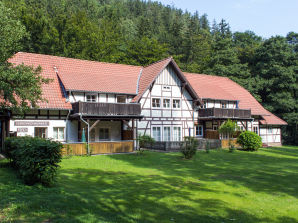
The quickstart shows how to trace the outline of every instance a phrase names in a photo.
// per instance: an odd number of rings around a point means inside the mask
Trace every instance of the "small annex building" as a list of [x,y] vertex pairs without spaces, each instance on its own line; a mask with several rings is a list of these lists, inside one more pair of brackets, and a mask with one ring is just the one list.
[[146,134],[151,136],[158,142],[179,142],[186,136],[195,136],[199,138],[220,138],[225,137],[218,134],[218,128],[222,122],[228,119],[236,120],[241,128],[253,131],[261,136],[264,144],[271,145],[281,145],[281,126],[287,123],[262,107],[249,92],[228,78],[201,74],[193,74],[182,72],[172,57],[167,58],[145,67],[92,61],[31,53],[18,52],[8,61],[16,65],[21,64],[36,67],[41,66],[43,77],[52,79],[51,83],[42,85],[44,101],[39,103],[37,109],[33,109],[23,115],[17,114],[10,114],[9,131],[19,136],[29,135],[35,137],[51,138],[69,144],[81,143],[85,139],[92,144],[98,152],[115,152],[132,151],[136,144],[135,140],[138,134]]

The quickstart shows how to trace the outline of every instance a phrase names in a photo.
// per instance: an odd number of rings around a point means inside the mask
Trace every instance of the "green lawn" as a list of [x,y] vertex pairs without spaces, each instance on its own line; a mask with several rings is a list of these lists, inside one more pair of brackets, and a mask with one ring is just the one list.
[[24,186],[11,170],[5,167],[3,159],[0,171],[0,222],[124,222],[195,222],[226,222],[272,222],[293,223],[298,222],[298,147],[285,147],[281,148],[266,148],[256,152],[250,152],[238,151],[234,153],[229,153],[225,150],[212,151],[208,154],[204,152],[198,152],[195,158],[189,161],[182,159],[180,153],[168,153],[146,152],[142,157],[134,154],[85,157],[75,157],[63,159],[59,172],[57,182],[54,187],[46,188],[39,186]]

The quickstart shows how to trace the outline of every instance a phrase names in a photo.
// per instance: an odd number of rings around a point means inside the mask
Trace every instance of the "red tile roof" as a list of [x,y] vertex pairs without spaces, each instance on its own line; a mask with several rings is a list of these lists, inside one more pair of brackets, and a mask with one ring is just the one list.
[[63,94],[58,78],[54,69],[55,63],[51,60],[51,56],[42,55],[38,54],[25,53],[19,52],[14,55],[9,61],[9,62],[17,65],[22,64],[35,67],[42,66],[42,73],[41,73],[43,77],[53,79],[49,84],[42,84],[43,97],[48,101],[46,102],[39,102],[38,105],[40,108],[47,109],[73,109],[70,103],[65,101],[66,99]]
[[252,115],[261,115],[264,119],[264,123],[266,119],[266,124],[279,125],[286,125],[287,123],[274,115],[268,111],[245,89],[239,85],[235,82],[226,77],[213,76],[204,74],[184,73],[186,77],[197,93],[202,99],[235,100],[239,101],[239,108],[244,109],[251,109]]

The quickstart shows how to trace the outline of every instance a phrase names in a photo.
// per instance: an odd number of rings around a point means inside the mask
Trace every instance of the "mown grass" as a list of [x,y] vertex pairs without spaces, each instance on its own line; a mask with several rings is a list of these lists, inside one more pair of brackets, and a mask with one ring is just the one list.
[[56,185],[50,188],[45,188],[39,185],[33,186],[25,186],[15,175],[13,171],[3,164],[7,161],[2,160],[0,170],[0,222],[150,222],[247,222],[251,223],[262,222],[273,222],[294,223],[298,221],[298,147],[284,147],[280,148],[264,148],[257,152],[238,151],[231,153],[225,150],[212,151],[208,154],[204,152],[198,152],[193,160],[184,160],[179,153],[166,153],[146,152],[142,157],[134,154],[103,156],[63,158]]

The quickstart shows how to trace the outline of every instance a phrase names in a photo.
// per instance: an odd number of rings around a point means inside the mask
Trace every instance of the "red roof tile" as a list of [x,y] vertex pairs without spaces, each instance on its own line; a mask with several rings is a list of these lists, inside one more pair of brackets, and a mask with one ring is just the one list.
[[39,64],[42,68],[42,73],[41,73],[43,77],[53,79],[49,84],[42,84],[43,97],[48,101],[46,102],[39,102],[38,105],[40,108],[47,109],[72,109],[71,103],[67,102],[64,96],[57,76],[54,70],[55,63],[48,59],[48,57],[44,55],[25,53],[20,52],[14,55],[8,62],[18,65],[23,63],[25,65],[37,67]]
[[203,74],[184,73],[186,77],[197,93],[202,99],[235,100],[239,101],[239,108],[244,109],[251,109],[252,115],[261,115],[266,121],[267,119],[267,124],[285,125],[288,124],[268,111],[245,89],[239,85],[235,82],[226,77],[222,77]]

